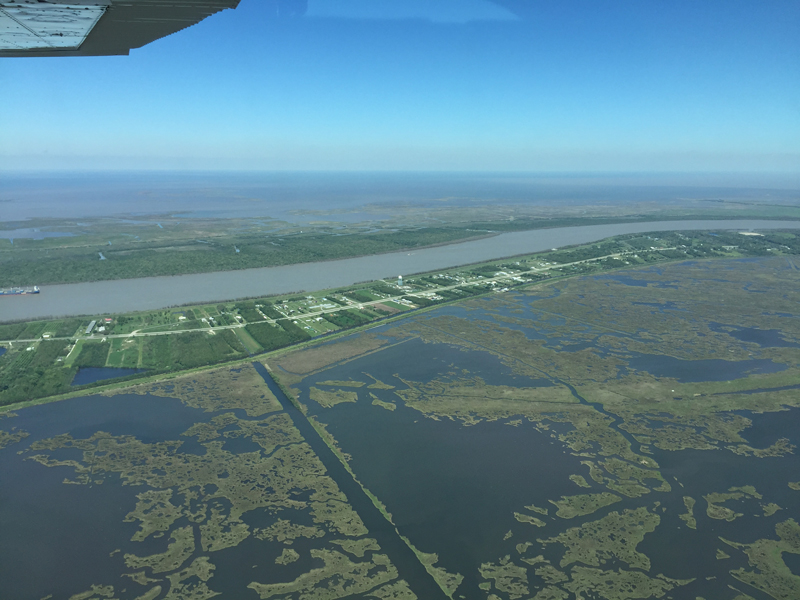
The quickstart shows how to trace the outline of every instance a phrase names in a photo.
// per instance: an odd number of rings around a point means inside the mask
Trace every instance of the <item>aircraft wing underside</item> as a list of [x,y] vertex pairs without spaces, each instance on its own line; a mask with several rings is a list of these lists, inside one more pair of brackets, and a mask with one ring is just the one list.
[[0,57],[44,56],[73,56],[128,55],[129,51],[193,25],[213,14],[227,8],[235,8],[240,0],[0,0]]

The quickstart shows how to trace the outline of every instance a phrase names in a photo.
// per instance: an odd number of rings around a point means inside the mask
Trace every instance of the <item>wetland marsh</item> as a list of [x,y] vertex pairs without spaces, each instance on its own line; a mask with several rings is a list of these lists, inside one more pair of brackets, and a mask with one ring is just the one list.
[[[429,568],[452,598],[522,599],[617,598],[792,599],[800,595],[798,497],[792,482],[800,468],[797,454],[800,397],[796,390],[800,366],[796,270],[784,259],[694,261],[550,283],[436,309],[371,331],[368,347],[361,335],[282,357],[270,364],[362,483],[381,502],[402,535],[424,556],[436,557]],[[345,396],[349,401],[332,403],[319,399]]]
[[314,450],[295,425],[292,406],[284,407],[253,365],[180,378],[159,386],[137,386],[122,393],[80,398],[5,414],[2,422],[0,478],[15,484],[3,487],[4,510],[0,516],[0,584],[7,598],[135,598],[202,599],[216,596],[266,598],[340,598],[362,593],[364,598],[416,598],[376,538],[386,538],[385,532],[369,531]]
[[800,310],[800,282],[792,261],[782,257],[682,262],[551,281],[437,307],[362,332],[265,357],[264,362],[223,367],[0,414],[0,476],[4,509],[0,515],[0,586],[15,598],[174,600],[220,597],[303,599],[365,598],[608,599],[794,600],[800,593],[800,458],[796,453],[800,423]]

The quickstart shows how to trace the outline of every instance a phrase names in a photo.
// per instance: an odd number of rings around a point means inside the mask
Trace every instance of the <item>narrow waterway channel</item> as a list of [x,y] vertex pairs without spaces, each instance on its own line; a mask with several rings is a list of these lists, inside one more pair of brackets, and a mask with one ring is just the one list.
[[328,474],[336,483],[360,517],[369,531],[369,535],[374,538],[398,570],[399,577],[407,582],[418,598],[426,600],[447,600],[447,597],[410,548],[400,537],[396,529],[381,513],[320,436],[305,416],[294,405],[260,362],[254,362],[253,366],[262,377],[270,390],[277,398],[303,437],[322,462]]
[[655,469],[653,460],[645,457],[641,451],[641,444],[628,432],[621,428],[623,421],[620,417],[607,411],[601,403],[589,401],[578,393],[575,387],[562,379],[549,373],[514,356],[500,353],[495,349],[491,349],[477,342],[463,338],[450,332],[425,324],[424,326],[434,330],[441,334],[447,335],[480,349],[493,354],[501,354],[505,357],[519,362],[540,373],[554,383],[565,386],[579,403],[590,407],[611,420],[610,426],[622,436],[630,445],[633,452],[648,462],[636,465],[639,467]]

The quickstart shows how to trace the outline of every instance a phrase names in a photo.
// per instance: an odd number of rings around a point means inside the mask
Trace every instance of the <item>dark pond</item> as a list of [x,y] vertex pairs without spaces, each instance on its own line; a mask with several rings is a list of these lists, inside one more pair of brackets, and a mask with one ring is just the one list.
[[764,329],[732,326],[714,322],[709,322],[708,325],[711,330],[720,333],[724,333],[740,341],[748,343],[755,343],[762,347],[800,347],[800,344],[786,340],[780,330],[772,329]]
[[1,356],[7,352],[7,349],[3,347],[0,347],[0,356]]
[[719,359],[685,360],[663,355],[635,353],[633,357],[628,360],[628,369],[636,371],[645,371],[657,377],[673,378],[683,383],[710,381],[727,381],[760,373],[775,373],[787,369],[786,365],[776,363],[769,359],[753,359],[741,361],[728,361]]
[[89,384],[104,380],[118,378],[139,373],[146,371],[146,369],[128,368],[98,367],[80,367],[71,384],[72,386],[76,386]]
[[784,561],[789,568],[795,576],[800,576],[800,554],[795,554],[785,553],[781,556],[783,556]]

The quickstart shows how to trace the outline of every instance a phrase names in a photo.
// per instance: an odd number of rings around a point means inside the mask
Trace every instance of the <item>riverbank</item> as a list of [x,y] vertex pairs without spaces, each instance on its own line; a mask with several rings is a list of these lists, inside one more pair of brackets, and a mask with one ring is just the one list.
[[207,303],[247,297],[258,297],[302,291],[307,292],[351,285],[360,282],[453,267],[560,247],[593,242],[617,235],[663,231],[800,229],[799,221],[740,220],[700,220],[696,221],[667,221],[569,227],[508,233],[472,241],[416,250],[315,263],[198,274],[45,286],[39,295],[3,298],[0,307],[0,322],[93,314],[105,314],[159,309],[193,303]]

